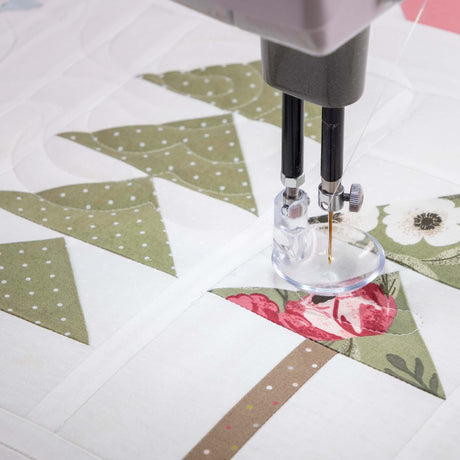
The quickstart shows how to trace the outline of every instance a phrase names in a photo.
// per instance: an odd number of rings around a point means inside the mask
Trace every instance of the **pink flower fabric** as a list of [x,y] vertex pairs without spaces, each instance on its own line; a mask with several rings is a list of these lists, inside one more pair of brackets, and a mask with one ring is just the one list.
[[397,311],[395,301],[392,296],[387,297],[379,286],[372,283],[351,293],[331,298],[323,298],[312,295],[307,296],[297,301],[287,301],[284,313],[280,312],[277,304],[264,295],[260,293],[231,295],[227,299],[272,321],[313,340],[331,341],[357,337],[371,336],[386,333],[395,318]]
[[248,295],[246,294],[239,294],[235,296],[230,296],[226,299],[239,305],[276,323],[278,323],[278,318],[279,308],[277,304],[271,300],[267,296],[257,293]]
[[295,302],[287,302],[290,304],[290,310],[279,314],[279,324],[305,337],[315,340],[329,341],[340,340],[344,338],[314,326],[307,318],[300,314],[295,313],[291,308]]

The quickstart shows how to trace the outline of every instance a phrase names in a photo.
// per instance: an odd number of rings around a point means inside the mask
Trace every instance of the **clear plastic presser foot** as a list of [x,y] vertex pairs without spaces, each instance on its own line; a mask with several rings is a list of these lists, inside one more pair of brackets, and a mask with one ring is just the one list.
[[272,259],[275,270],[281,277],[298,288],[313,294],[324,295],[333,295],[354,290],[364,286],[373,280],[382,272],[385,261],[384,251],[378,241],[366,232],[345,224],[334,222],[333,228],[332,251],[332,263],[328,264],[328,222],[308,224],[308,209],[309,199],[301,189],[297,199],[287,201],[282,191],[275,199],[274,237]]

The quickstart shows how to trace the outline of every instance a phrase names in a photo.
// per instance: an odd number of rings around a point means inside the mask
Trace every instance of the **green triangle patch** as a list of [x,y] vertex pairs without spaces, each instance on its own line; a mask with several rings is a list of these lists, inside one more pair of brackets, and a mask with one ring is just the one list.
[[408,306],[398,273],[392,273],[380,277],[374,282],[354,292],[335,297],[326,297],[311,295],[305,292],[265,288],[232,288],[216,289],[211,292],[237,304],[276,323],[349,357],[386,373],[441,398],[445,398],[443,389],[433,362]]
[[63,238],[45,240],[0,244],[0,310],[13,315],[50,330],[88,345],[88,335],[75,284],[72,269]]
[[232,116],[228,115],[187,120],[158,125],[146,125],[124,126],[101,130],[92,133],[78,132],[61,133],[60,136],[73,141],[128,164],[153,177],[160,177],[209,196],[237,206],[257,215],[257,207],[252,191],[249,177]]
[[52,229],[170,274],[175,275],[175,270],[165,228],[158,207],[152,182],[148,177],[126,181],[82,184],[65,186],[44,191],[36,194],[32,193],[12,191],[0,191],[0,207],[15,214]]
[[[261,61],[256,61],[245,64],[238,63],[200,68],[189,71],[173,71],[158,75],[154,74],[145,74],[141,76],[146,81],[163,86],[169,90],[201,100],[222,109],[239,113],[251,119],[267,122],[281,127],[281,107],[282,101],[281,92],[271,87],[264,82],[261,71]],[[319,142],[321,135],[321,107],[311,103],[305,102],[305,136]]]

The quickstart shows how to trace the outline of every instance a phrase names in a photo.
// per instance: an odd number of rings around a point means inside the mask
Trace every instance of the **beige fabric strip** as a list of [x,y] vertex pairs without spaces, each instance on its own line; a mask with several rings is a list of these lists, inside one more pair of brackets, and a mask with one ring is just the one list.
[[232,458],[272,415],[274,415],[289,398],[326,363],[337,353],[311,340],[306,339],[288,355],[233,407],[186,456],[185,460],[207,460],[214,459],[223,460]]

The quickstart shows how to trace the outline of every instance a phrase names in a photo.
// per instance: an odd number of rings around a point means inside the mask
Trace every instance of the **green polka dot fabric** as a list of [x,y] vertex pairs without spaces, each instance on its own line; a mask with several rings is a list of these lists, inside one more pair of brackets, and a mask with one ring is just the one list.
[[0,310],[13,315],[50,330],[88,345],[88,335],[75,284],[72,269],[63,238],[45,240],[0,244]]
[[175,275],[175,269],[166,232],[158,206],[152,181],[148,178],[141,178],[127,181],[72,185],[46,190],[37,194],[11,191],[0,191],[0,207],[15,214],[60,232],[170,274]]
[[352,293],[343,294],[333,297],[310,295],[306,292],[257,287],[225,288],[213,289],[212,292],[303,336],[311,339],[337,352],[399,379],[420,389],[444,399],[445,394],[433,361],[411,312],[401,284],[399,272],[379,276],[374,282]]
[[187,120],[159,125],[124,126],[101,130],[93,133],[75,132],[63,132],[60,136],[132,165],[150,176],[163,178],[209,196],[237,206],[257,215],[257,207],[251,188],[249,176],[241,150],[232,115]]
[[[198,99],[226,110],[240,113],[248,118],[273,124],[281,127],[281,112],[282,96],[281,92],[271,87],[264,82],[261,72],[261,61],[256,61],[245,64],[232,64],[200,68],[185,72],[174,71],[161,74],[144,74],[140,77],[149,82],[163,86],[169,90]],[[305,136],[319,142],[321,135],[321,107],[311,103],[305,102]]]

